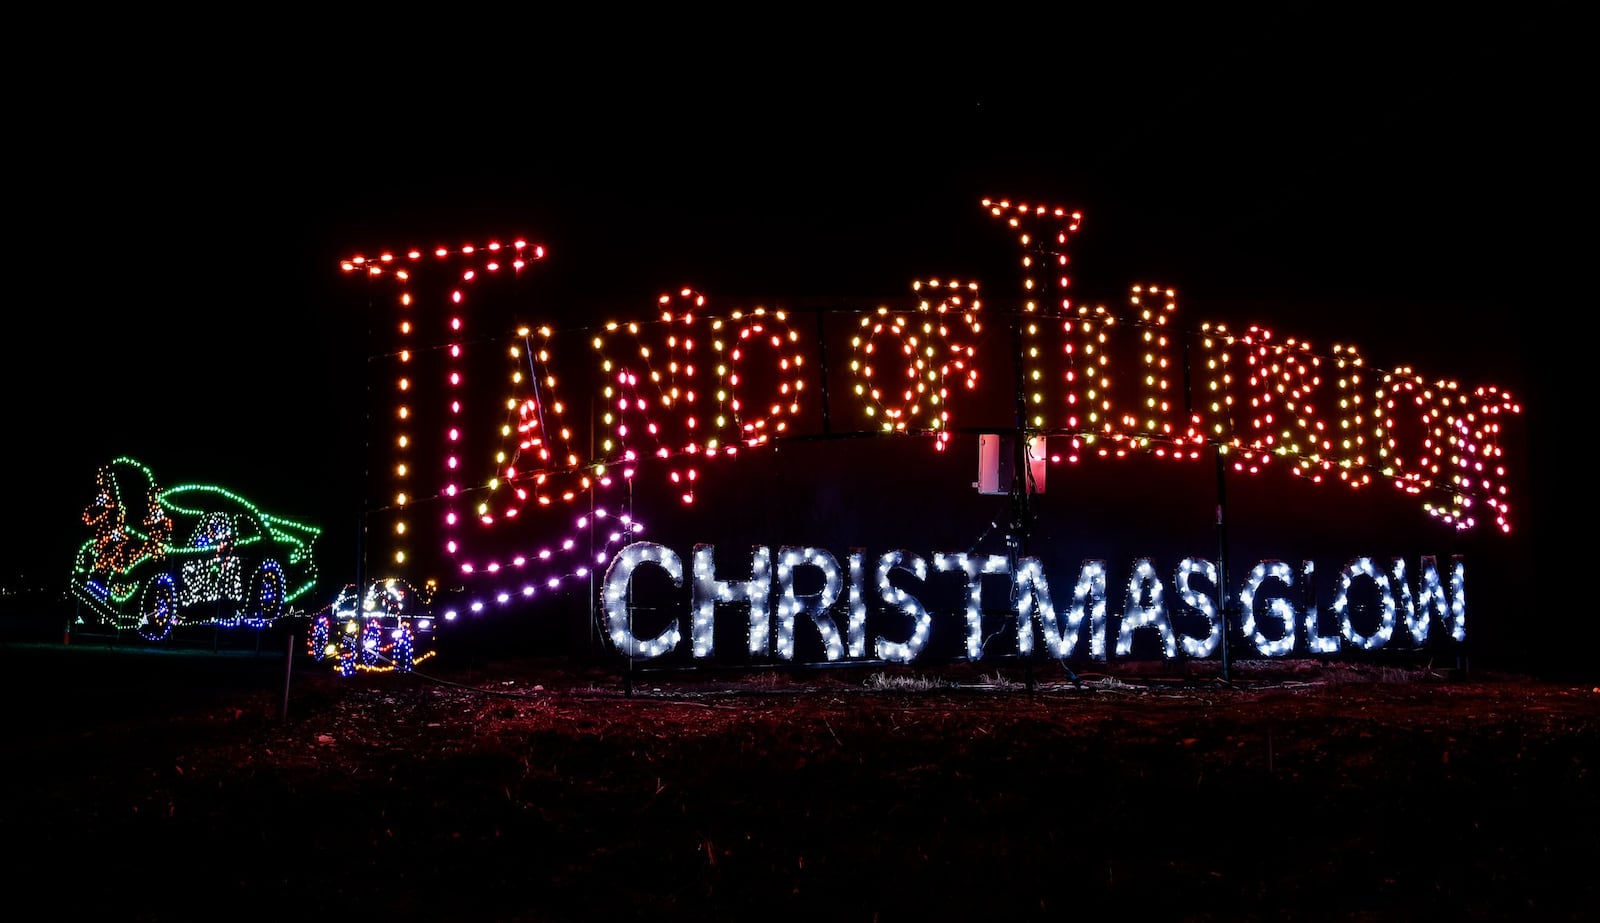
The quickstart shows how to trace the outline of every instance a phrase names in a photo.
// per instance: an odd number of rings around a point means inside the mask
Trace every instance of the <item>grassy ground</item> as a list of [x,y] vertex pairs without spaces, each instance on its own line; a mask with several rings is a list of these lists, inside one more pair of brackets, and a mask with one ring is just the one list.
[[1600,688],[1506,675],[1462,675],[1433,668],[1239,662],[1225,679],[1212,667],[1020,672],[1013,667],[704,674],[635,671],[541,659],[433,658],[413,673],[340,676],[294,649],[168,650],[82,644],[1,645],[11,783],[0,811],[14,892],[69,918],[104,913],[125,921],[322,914],[437,920],[1061,919],[1087,913],[1173,920],[1587,919],[1600,895],[1593,872],[1600,860]]

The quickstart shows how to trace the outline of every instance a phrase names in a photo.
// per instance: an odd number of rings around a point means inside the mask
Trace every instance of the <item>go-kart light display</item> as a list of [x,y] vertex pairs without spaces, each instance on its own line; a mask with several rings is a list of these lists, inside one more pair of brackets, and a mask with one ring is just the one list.
[[358,672],[409,672],[437,654],[429,645],[437,625],[428,607],[436,587],[429,585],[419,590],[401,578],[389,577],[370,582],[362,593],[352,583],[344,586],[334,602],[312,614],[306,652],[315,660],[332,662],[340,675],[351,676]]

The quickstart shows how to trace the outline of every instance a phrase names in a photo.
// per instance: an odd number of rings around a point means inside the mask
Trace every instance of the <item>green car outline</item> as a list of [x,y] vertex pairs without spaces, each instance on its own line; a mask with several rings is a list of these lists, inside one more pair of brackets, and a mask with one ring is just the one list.
[[[119,631],[132,629],[151,641],[163,640],[181,626],[265,627],[288,614],[290,604],[315,592],[318,577],[314,551],[319,528],[267,513],[237,493],[213,485],[185,484],[156,491],[148,467],[123,456],[101,470],[99,494],[85,513],[85,522],[105,510],[121,512],[113,525],[94,524],[110,533],[87,539],[77,551],[70,591],[94,619]],[[124,521],[129,502],[149,507],[136,525]],[[135,497],[123,482],[146,485],[146,499]],[[123,555],[106,554],[106,546],[132,550]],[[86,621],[81,608],[77,621]]]

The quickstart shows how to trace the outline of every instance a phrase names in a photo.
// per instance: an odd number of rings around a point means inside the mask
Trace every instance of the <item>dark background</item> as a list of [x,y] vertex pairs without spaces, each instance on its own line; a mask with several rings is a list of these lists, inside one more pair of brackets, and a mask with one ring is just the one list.
[[[966,272],[986,227],[976,203],[986,194],[1070,205],[1086,214],[1074,246],[1075,286],[1084,299],[1116,301],[1133,281],[1177,286],[1182,320],[1262,325],[1321,344],[1352,341],[1380,368],[1398,364],[1523,396],[1528,496],[1514,499],[1517,530],[1502,546],[1509,561],[1569,561],[1568,543],[1584,547],[1574,451],[1587,438],[1574,400],[1586,298],[1578,254],[1591,198],[1579,158],[1586,115],[1570,4],[1530,4],[1502,14],[1392,12],[1309,2],[1264,15],[1157,12],[1044,16],[995,10],[881,30],[823,10],[788,11],[763,24],[717,20],[316,20],[185,31],[185,23],[138,19],[43,27],[34,38],[50,53],[20,88],[13,135],[16,278],[4,378],[8,470],[20,502],[0,582],[23,589],[64,587],[96,468],[120,454],[144,460],[161,483],[218,482],[273,512],[323,526],[322,567],[330,594],[354,574],[363,502],[368,317],[338,262],[357,253],[523,235],[550,248],[543,276],[551,316],[581,320],[646,311],[657,293],[690,283],[728,305],[817,297],[887,298],[918,276]],[[1573,599],[1548,570],[1518,566],[1516,635],[1542,638]]]

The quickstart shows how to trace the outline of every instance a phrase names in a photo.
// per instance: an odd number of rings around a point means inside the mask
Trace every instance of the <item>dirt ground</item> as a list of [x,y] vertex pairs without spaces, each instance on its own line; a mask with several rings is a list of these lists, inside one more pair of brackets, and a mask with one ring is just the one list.
[[331,912],[358,919],[493,921],[830,919],[835,921],[1060,920],[1090,914],[1165,920],[1591,919],[1600,893],[1600,686],[1434,668],[1241,661],[1229,669],[1105,667],[1099,674],[1013,666],[682,674],[544,659],[433,658],[412,673],[341,676],[295,650],[154,650],[136,645],[3,644],[9,774],[1,816],[12,896],[53,917],[135,920],[304,918]]

